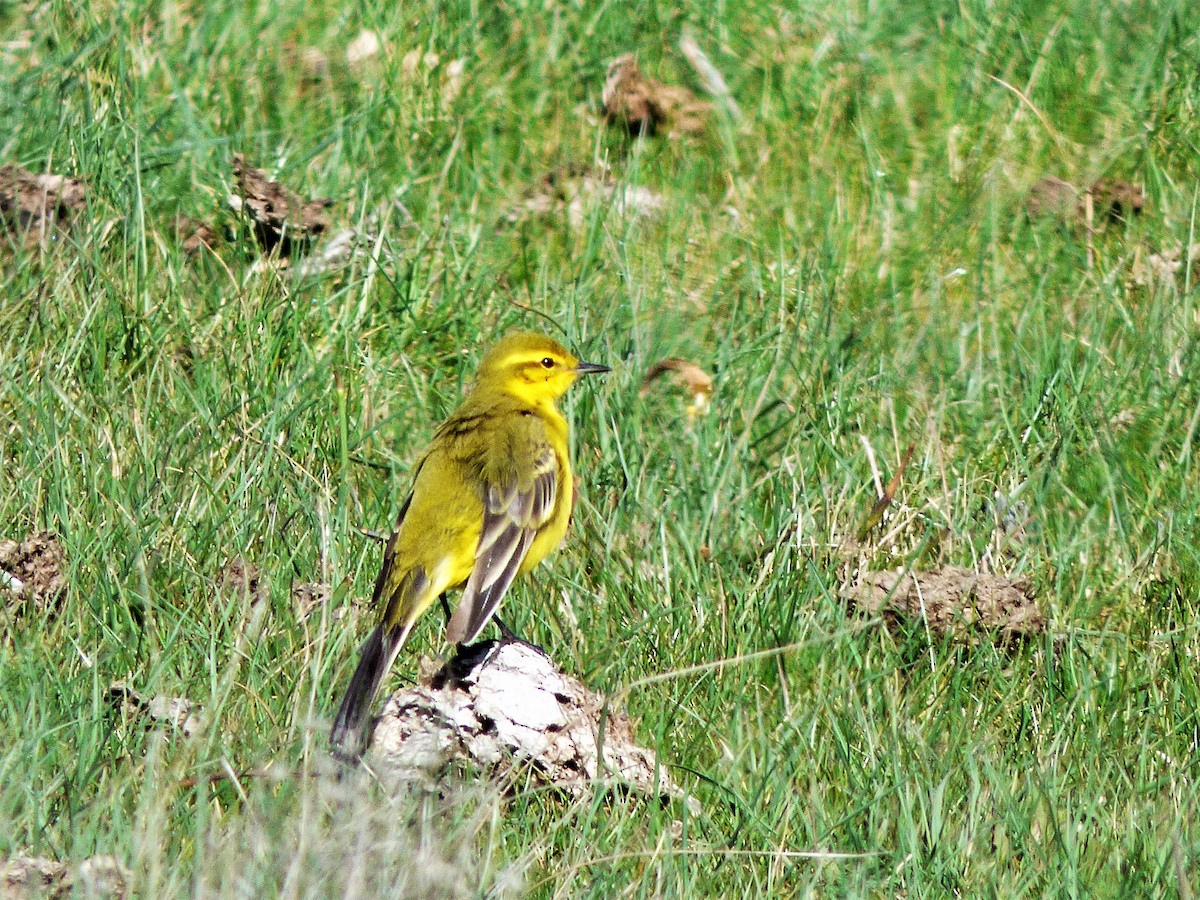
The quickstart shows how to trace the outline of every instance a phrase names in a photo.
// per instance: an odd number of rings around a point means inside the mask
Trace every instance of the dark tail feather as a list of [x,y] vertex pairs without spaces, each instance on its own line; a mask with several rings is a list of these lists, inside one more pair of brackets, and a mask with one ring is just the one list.
[[360,659],[333,724],[330,741],[334,754],[346,761],[357,762],[367,748],[371,718],[370,713],[375,695],[396,650],[405,635],[404,629],[386,629],[381,624],[371,634],[362,646]]

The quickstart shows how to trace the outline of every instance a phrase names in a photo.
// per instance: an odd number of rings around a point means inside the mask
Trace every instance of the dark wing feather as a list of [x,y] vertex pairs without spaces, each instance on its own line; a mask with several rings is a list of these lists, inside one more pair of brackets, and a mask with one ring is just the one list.
[[494,613],[517,573],[538,531],[554,515],[559,469],[556,455],[548,443],[538,442],[532,461],[534,476],[529,484],[489,485],[484,505],[484,518],[473,570],[458,606],[447,628],[447,638],[454,643],[467,643],[474,640]]
[[372,608],[376,607],[384,593],[385,588],[390,578],[394,562],[395,546],[399,532],[413,499],[413,494],[411,491],[398,515],[396,525],[386,545],[383,561],[375,585],[372,598]]

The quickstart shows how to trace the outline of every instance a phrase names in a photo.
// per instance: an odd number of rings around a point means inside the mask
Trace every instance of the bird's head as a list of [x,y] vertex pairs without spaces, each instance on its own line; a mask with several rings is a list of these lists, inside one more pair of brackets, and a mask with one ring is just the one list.
[[563,395],[580,375],[610,371],[607,366],[582,362],[553,339],[534,333],[515,333],[504,337],[486,355],[477,375],[477,387],[487,389],[496,389],[536,405],[553,402]]

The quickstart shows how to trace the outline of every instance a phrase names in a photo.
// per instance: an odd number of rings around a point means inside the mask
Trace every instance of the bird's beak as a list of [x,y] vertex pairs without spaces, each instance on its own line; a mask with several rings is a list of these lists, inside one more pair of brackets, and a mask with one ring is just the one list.
[[587,362],[581,362],[573,369],[576,373],[581,375],[586,374],[597,374],[609,372],[611,371],[610,367],[604,365]]

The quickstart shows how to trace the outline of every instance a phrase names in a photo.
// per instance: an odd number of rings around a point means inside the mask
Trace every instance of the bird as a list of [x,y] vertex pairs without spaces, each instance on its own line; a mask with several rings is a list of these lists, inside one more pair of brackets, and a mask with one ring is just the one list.
[[[440,597],[448,616],[446,639],[457,646],[473,642],[494,615],[515,577],[530,571],[564,540],[573,508],[574,484],[569,455],[569,425],[555,404],[580,376],[611,371],[607,366],[581,361],[553,339],[537,333],[520,332],[505,336],[484,356],[473,385],[456,411],[442,423],[415,470],[411,490],[402,507],[374,586],[372,605],[383,607],[380,621],[360,649],[360,659],[335,717],[329,740],[335,755],[347,761],[359,760],[367,747],[374,696],[419,617]],[[459,586],[464,592],[451,616],[445,594]]]

